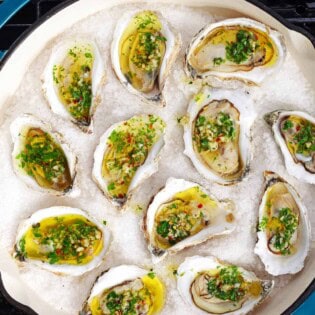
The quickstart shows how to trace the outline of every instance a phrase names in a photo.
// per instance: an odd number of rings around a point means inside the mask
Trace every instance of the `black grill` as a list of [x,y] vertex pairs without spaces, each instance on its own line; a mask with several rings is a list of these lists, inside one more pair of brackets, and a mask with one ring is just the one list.
[[[7,51],[18,37],[41,17],[51,10],[66,1],[62,0],[32,0],[27,4],[6,23],[0,31],[0,51]],[[291,0],[280,1],[268,0],[248,0],[251,2],[269,9],[275,12],[287,21],[292,23],[294,25],[300,27],[309,33],[314,46],[315,44],[315,1]],[[1,294],[1,291],[5,292],[1,286],[1,280],[0,283],[0,315],[27,315],[32,313],[28,311],[24,312],[9,303],[17,304],[9,298],[6,294]],[[0,8],[3,1],[4,0],[0,0]],[[10,303],[6,300],[10,300]]]

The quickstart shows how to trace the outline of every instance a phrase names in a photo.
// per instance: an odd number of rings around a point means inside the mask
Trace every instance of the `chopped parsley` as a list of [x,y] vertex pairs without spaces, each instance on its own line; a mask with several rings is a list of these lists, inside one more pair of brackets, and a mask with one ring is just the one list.
[[239,30],[236,35],[236,41],[234,42],[228,42],[225,48],[226,58],[228,60],[236,63],[239,64],[245,61],[247,61],[257,48],[259,47],[258,42],[255,38],[255,34],[251,32],[246,30]]
[[155,272],[151,271],[148,273],[148,277],[152,279],[154,279],[156,275],[155,276]]
[[49,134],[39,128],[30,128],[25,135],[24,147],[20,153],[16,157],[19,161],[19,167],[23,169],[27,174],[35,179],[39,186],[60,191],[64,191],[72,187],[72,181],[66,157],[61,147],[53,139]]
[[[151,308],[153,303],[151,295],[149,290],[145,286],[138,284],[131,285],[133,283],[142,281],[138,279],[134,281],[128,286],[126,290],[117,292],[113,289],[107,293],[103,299],[102,303],[104,308],[104,314],[117,315],[117,314],[126,315],[136,315],[147,314]],[[132,289],[137,286],[138,288],[140,285],[140,290]]]
[[217,66],[220,65],[226,61],[224,59],[220,57],[215,57],[217,58],[213,58],[213,65]]
[[259,224],[259,229],[262,231],[268,231],[272,235],[269,241],[269,244],[283,255],[291,255],[292,245],[290,242],[292,237],[296,230],[298,226],[298,215],[293,212],[290,208],[281,208],[279,212],[278,216],[274,216],[269,218],[264,216]]
[[219,148],[219,143],[224,143],[229,142],[234,140],[236,134],[234,122],[228,113],[220,112],[215,119],[207,119],[207,117],[200,114],[196,120],[195,127],[195,139],[199,152],[204,151],[215,151]]
[[299,131],[295,134],[294,139],[294,140],[297,144],[297,152],[306,156],[310,155],[311,153],[315,151],[315,127],[311,123],[307,121],[304,125],[301,126]]
[[236,302],[240,300],[244,297],[246,292],[244,288],[241,286],[244,281],[241,273],[236,266],[230,266],[221,268],[220,269],[218,276],[214,277],[210,277],[210,278],[207,284],[208,293],[213,296],[221,300],[227,300],[231,301]]
[[283,125],[283,130],[287,130],[292,128],[294,125],[292,122],[293,121],[287,120],[286,120]]

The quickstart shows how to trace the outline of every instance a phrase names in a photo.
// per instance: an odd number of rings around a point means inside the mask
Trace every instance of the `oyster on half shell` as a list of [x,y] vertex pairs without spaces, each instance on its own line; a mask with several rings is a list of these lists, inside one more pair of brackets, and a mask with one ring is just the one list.
[[248,84],[260,84],[265,78],[269,76],[281,67],[286,55],[286,49],[283,36],[278,32],[259,22],[246,18],[235,18],[225,20],[205,26],[192,40],[186,52],[186,60],[185,64],[186,72],[194,79],[199,78],[206,79],[209,77],[214,76],[224,80],[240,80]]
[[13,121],[10,127],[11,135],[14,145],[12,156],[13,167],[16,173],[29,187],[42,192],[48,192],[55,195],[61,195],[74,193],[73,185],[76,172],[76,168],[77,158],[68,145],[65,143],[60,134],[52,132],[50,125],[29,114],[24,114]]
[[302,181],[313,184],[315,184],[315,118],[304,112],[299,111],[277,110],[276,111],[266,114],[265,117],[266,122],[271,126],[276,141],[280,148],[284,158],[287,171],[291,175]]
[[208,193],[203,187],[195,183],[181,179],[169,178],[166,183],[165,187],[155,195],[148,209],[144,219],[144,229],[149,245],[149,249],[152,255],[153,261],[155,263],[163,259],[169,253],[175,253],[187,247],[199,244],[213,237],[231,233],[234,229],[236,225],[232,211],[233,207],[232,202],[226,201],[219,201]]
[[154,115],[139,115],[113,125],[103,134],[97,147],[94,154],[94,163],[92,175],[94,180],[98,185],[108,199],[118,206],[122,206],[126,201],[131,192],[144,180],[149,177],[157,171],[158,167],[159,154],[164,145],[165,122],[159,117]]
[[305,259],[308,253],[310,245],[310,223],[308,218],[307,211],[296,191],[289,184],[276,174],[269,171],[264,171],[265,183],[265,190],[259,210],[258,241],[255,248],[255,252],[261,259],[264,264],[267,271],[272,275],[293,274],[298,272],[303,268]]
[[153,315],[157,313],[163,308],[165,295],[164,290],[164,286],[154,272],[143,269],[133,265],[121,265],[116,267],[111,268],[98,278],[92,289],[89,297],[85,303],[82,311],[78,314],[83,315],[101,315],[122,314],[145,315]]
[[108,228],[94,219],[87,215],[87,213],[79,209],[61,206],[42,209],[37,211],[19,225],[16,240],[14,257],[22,263],[30,263],[57,274],[73,276],[79,276],[99,266],[102,262],[111,242],[111,233]]
[[251,156],[250,145],[250,136],[251,126],[256,116],[249,98],[246,94],[239,90],[235,91],[219,89],[211,89],[207,87],[192,98],[188,108],[188,117],[189,121],[184,126],[184,131],[185,153],[191,160],[198,172],[208,179],[226,185],[241,181],[248,169]]
[[54,47],[43,75],[43,90],[49,104],[53,112],[68,120],[70,120],[80,127],[84,131],[90,131],[92,119],[97,105],[101,102],[98,90],[105,78],[104,65],[101,55],[95,42],[87,39],[76,39],[74,40],[67,40]]
[[163,102],[162,93],[166,79],[168,75],[172,65],[176,58],[181,44],[180,36],[174,32],[168,23],[159,13],[152,11],[141,11],[137,12],[127,12],[118,22],[113,37],[111,52],[112,65],[117,76],[121,82],[130,92],[140,96],[145,100],[155,102]]
[[251,311],[268,296],[273,287],[273,281],[259,279],[253,272],[248,271],[241,267],[221,262],[217,258],[210,256],[206,257],[196,256],[186,258],[184,262],[180,265],[177,271],[177,288],[184,301],[192,307],[196,311],[201,310],[209,314],[221,314],[240,315],[246,314]]

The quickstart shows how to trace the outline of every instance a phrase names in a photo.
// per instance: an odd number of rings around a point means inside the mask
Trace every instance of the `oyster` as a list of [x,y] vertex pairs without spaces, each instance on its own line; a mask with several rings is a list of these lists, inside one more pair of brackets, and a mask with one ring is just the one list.
[[310,223],[307,214],[307,210],[301,201],[296,191],[291,186],[275,173],[268,171],[264,172],[265,180],[265,190],[259,210],[258,241],[255,248],[255,252],[261,259],[264,264],[267,271],[272,275],[293,274],[298,272],[303,268],[305,259],[308,253],[310,245]]
[[188,114],[189,122],[184,125],[184,131],[185,153],[191,160],[198,172],[208,179],[213,180],[221,184],[232,184],[243,179],[248,169],[251,156],[250,147],[250,131],[251,125],[257,115],[254,112],[249,98],[244,93],[239,90],[237,91],[213,89],[206,87],[191,100],[188,109]]
[[169,178],[166,183],[165,187],[157,193],[149,207],[146,215],[144,219],[144,228],[147,235],[149,245],[149,249],[155,263],[161,260],[169,253],[175,253],[186,247],[199,244],[214,236],[231,233],[235,227],[234,217],[231,211],[232,205],[227,202],[220,202],[213,197],[202,187],[198,184],[181,179]]
[[[155,274],[146,270],[133,265],[122,265],[112,268],[99,277],[93,287],[89,297],[79,315],[102,315],[119,314],[152,315],[157,313],[163,308],[164,302],[164,286]],[[130,300],[135,302],[130,302]]]
[[177,288],[182,298],[194,309],[202,310],[209,314],[228,314],[235,315],[246,314],[254,309],[255,306],[263,301],[273,288],[273,281],[265,280],[260,280],[255,274],[240,267],[224,263],[211,256],[208,257],[194,256],[186,259],[179,267],[177,271]]
[[59,206],[39,210],[30,217],[21,223],[18,229],[16,240],[14,257],[23,262],[31,263],[58,274],[64,275],[79,276],[95,268],[100,265],[109,247],[111,240],[111,233],[108,228],[87,215],[84,211],[74,208]]
[[11,134],[14,145],[12,156],[13,167],[16,173],[29,187],[42,192],[48,192],[57,195],[62,195],[71,192],[76,172],[76,166],[77,158],[66,143],[62,140],[62,136],[56,133],[52,133],[50,126],[31,115],[26,114],[13,121],[10,127]]
[[66,40],[60,44],[53,50],[47,66],[43,75],[43,90],[50,106],[53,112],[73,122],[77,125],[84,131],[88,131],[96,107],[100,101],[98,90],[105,77],[104,70],[104,65],[99,51],[95,42],[87,39]]
[[282,65],[286,55],[286,48],[283,36],[278,32],[259,22],[246,18],[236,18],[225,20],[205,26],[193,39],[188,48],[186,54],[186,60],[185,64],[186,72],[194,79],[199,78],[206,79],[212,76],[225,80],[235,79],[240,80],[248,84],[259,84],[266,78],[279,69]]
[[154,115],[140,115],[134,116],[128,120],[117,123],[110,127],[102,136],[94,154],[93,179],[108,198],[115,204],[121,206],[125,203],[130,193],[134,189],[144,180],[156,172],[158,167],[159,153],[164,145],[165,122],[159,117]]
[[166,79],[173,63],[178,55],[181,41],[179,35],[175,33],[169,25],[159,13],[151,11],[139,11],[125,14],[118,23],[114,33],[111,51],[112,64],[115,72],[118,78],[121,82],[130,92],[138,95],[145,100],[156,102],[163,102],[162,93]]
[[272,128],[276,142],[278,143],[284,157],[286,168],[289,174],[304,182],[315,184],[315,118],[304,112],[298,111],[277,110],[277,111],[272,112],[265,115],[265,120]]

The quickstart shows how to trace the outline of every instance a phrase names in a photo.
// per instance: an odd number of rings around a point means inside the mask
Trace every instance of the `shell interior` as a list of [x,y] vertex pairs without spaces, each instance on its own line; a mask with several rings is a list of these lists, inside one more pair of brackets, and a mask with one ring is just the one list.
[[279,275],[288,273],[292,274],[296,273],[302,269],[304,265],[304,261],[308,253],[310,245],[310,224],[307,217],[307,211],[295,190],[279,176],[275,173],[266,171],[264,175],[266,183],[265,190],[259,210],[258,241],[255,248],[255,253],[260,257],[264,264],[266,269],[270,274]]
[[30,217],[21,223],[18,229],[14,256],[22,262],[31,263],[58,274],[64,275],[79,276],[95,268],[100,265],[109,247],[111,240],[111,233],[108,228],[87,215],[84,211],[74,208],[59,206],[39,210]]
[[50,59],[44,73],[44,78],[43,88],[49,104],[53,112],[75,123],[84,131],[88,131],[91,124],[93,114],[99,102],[98,89],[104,79],[104,66],[101,55],[95,42],[87,39],[66,40],[60,44],[52,51]]
[[[158,312],[162,309],[164,302],[164,287],[163,285],[155,274],[139,267],[131,265],[121,265],[110,269],[101,276],[97,280],[93,287],[89,297],[84,306],[80,314],[84,315],[89,314],[110,314],[115,311],[120,311],[122,315],[129,312],[133,314],[154,314]],[[134,303],[125,303],[130,300],[134,301]]]
[[285,163],[288,173],[300,180],[308,183],[315,184],[315,118],[306,113],[299,111],[294,111],[279,110],[272,112],[265,115],[265,119],[272,127],[272,129],[275,139],[279,146],[284,157]]
[[186,57],[186,71],[194,78],[206,78],[210,76],[216,76],[223,79],[237,79],[245,82],[259,84],[269,75],[281,66],[285,58],[286,52],[283,37],[281,34],[258,22],[247,18],[236,18],[214,23],[204,27],[193,39],[187,50]]
[[214,236],[231,233],[235,227],[234,217],[232,212],[231,206],[226,207],[226,203],[220,202],[213,197],[202,187],[195,183],[181,179],[169,178],[165,186],[154,198],[148,209],[144,223],[149,243],[149,249],[153,256],[153,262],[157,262],[164,258],[169,253],[174,253],[181,250],[186,247],[199,244]]
[[241,180],[245,175],[248,170],[251,156],[250,147],[250,133],[251,125],[256,116],[249,99],[242,91],[233,91],[206,88],[192,98],[188,108],[188,114],[189,122],[184,125],[184,130],[185,153],[191,160],[195,167],[205,178],[216,181],[221,184],[231,184]]
[[152,11],[141,11],[139,12],[130,12],[124,15],[118,22],[114,33],[111,52],[112,64],[118,78],[131,92],[138,95],[147,100],[155,102],[163,102],[162,97],[162,91],[171,66],[175,59],[178,53],[180,44],[180,39],[179,35],[175,34],[169,25],[159,13]]
[[61,195],[71,191],[76,171],[75,172],[77,158],[66,143],[62,140],[62,136],[56,133],[52,133],[50,126],[31,115],[23,115],[13,121],[10,128],[12,139],[14,143],[14,148],[12,154],[13,165],[16,173],[30,188],[44,192],[49,192],[56,195]]
[[100,143],[96,149],[94,156],[93,178],[107,197],[116,204],[123,205],[126,201],[130,192],[134,189],[145,179],[149,177],[157,171],[159,153],[164,145],[164,141],[163,137],[165,129],[165,123],[160,117],[153,115],[140,115],[118,123],[109,128],[100,139]]
[[202,310],[209,314],[230,314],[234,315],[247,314],[269,294],[273,286],[273,281],[258,279],[255,274],[240,267],[219,262],[216,258],[211,256],[208,257],[194,256],[188,258],[178,267],[177,286],[178,290],[182,298],[195,309]]

